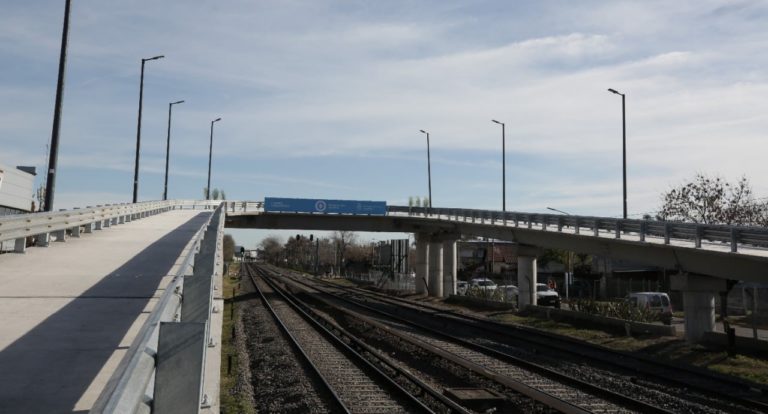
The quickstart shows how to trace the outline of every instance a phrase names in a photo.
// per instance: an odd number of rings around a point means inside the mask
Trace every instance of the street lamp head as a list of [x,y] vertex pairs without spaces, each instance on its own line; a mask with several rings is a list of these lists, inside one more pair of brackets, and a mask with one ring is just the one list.
[[217,122],[221,120],[222,118],[220,118],[220,117],[212,121],[212,123],[215,122]]
[[614,89],[610,88],[609,87],[608,91],[618,95],[623,95],[623,94]]
[[426,134],[429,132],[426,132],[426,131],[422,129],[422,130],[419,131]]
[[546,209],[560,213],[566,215],[571,215],[571,214],[564,211],[560,210],[550,207],[546,207]]
[[149,58],[142,59],[142,61],[148,61],[161,59],[165,57],[164,55],[159,55],[157,56],[156,56]]
[[505,124],[496,120],[492,120],[492,122],[502,125],[503,125]]
[[181,101],[178,101],[170,103],[171,105],[180,104],[186,102],[183,100],[179,100]]

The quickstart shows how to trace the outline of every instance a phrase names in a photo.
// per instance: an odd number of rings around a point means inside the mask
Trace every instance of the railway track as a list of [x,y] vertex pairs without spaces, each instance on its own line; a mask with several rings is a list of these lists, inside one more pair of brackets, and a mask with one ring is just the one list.
[[245,273],[253,283],[265,306],[298,352],[312,368],[326,392],[331,395],[335,405],[331,412],[360,413],[435,413],[411,391],[415,389],[422,398],[429,398],[433,405],[440,406],[442,412],[470,413],[417,381],[410,382],[408,391],[392,377],[399,375],[408,379],[407,374],[399,372],[390,366],[381,358],[376,365],[369,360],[376,357],[371,355],[372,349],[367,349],[368,359],[349,345],[354,339],[339,329],[329,329],[317,321],[270,281],[261,277],[258,270],[246,266]]
[[[668,394],[684,394],[689,401],[728,412],[768,412],[766,400],[768,389],[747,382],[693,367],[678,366],[644,356],[598,347],[576,340],[524,327],[516,327],[416,302],[357,288],[347,288],[321,281],[323,285],[343,293],[347,298],[371,304],[382,302],[392,304],[388,309],[404,317],[403,309],[411,309],[427,317],[441,320],[447,323],[462,325],[475,331],[473,342],[524,355],[532,355],[534,359],[562,359],[564,355],[583,360],[620,372],[636,385]],[[520,352],[521,347],[527,351]]]
[[[367,324],[436,355],[501,385],[514,392],[525,396],[557,412],[574,413],[610,413],[633,412],[667,413],[672,412],[658,406],[598,387],[534,365],[494,350],[466,342],[440,332],[435,331],[358,303],[352,306],[363,307],[364,312],[343,307],[326,298],[320,301],[351,318],[355,318]],[[303,281],[293,281],[293,283],[301,282],[304,289],[331,294],[315,286],[308,285]],[[347,300],[337,296],[335,300]]]

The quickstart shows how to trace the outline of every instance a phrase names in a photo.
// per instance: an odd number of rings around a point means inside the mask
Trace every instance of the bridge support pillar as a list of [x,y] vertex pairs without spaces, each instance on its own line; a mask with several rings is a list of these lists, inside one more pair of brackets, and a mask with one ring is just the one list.
[[537,281],[537,261],[538,249],[533,247],[525,246],[519,246],[518,253],[518,286],[519,290],[518,297],[518,309],[524,309],[527,305],[537,305],[536,287]]
[[429,245],[429,276],[428,291],[430,296],[437,297],[443,297],[443,241],[433,241]]
[[416,273],[415,288],[417,294],[427,293],[427,279],[429,271],[429,263],[428,254],[429,250],[428,235],[423,233],[416,233],[416,256],[415,271]]
[[671,289],[683,291],[683,306],[685,314],[685,338],[687,342],[692,343],[701,342],[706,332],[714,331],[715,323],[715,295],[727,290],[727,280],[708,276],[685,273],[671,276]]
[[457,240],[448,240],[443,242],[443,271],[442,278],[443,288],[442,297],[447,297],[452,294],[456,294],[457,268]]

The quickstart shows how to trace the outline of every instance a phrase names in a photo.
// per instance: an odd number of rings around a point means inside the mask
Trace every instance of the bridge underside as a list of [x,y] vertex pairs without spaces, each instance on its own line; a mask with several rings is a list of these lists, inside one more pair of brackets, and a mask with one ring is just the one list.
[[681,245],[625,240],[607,236],[582,235],[563,232],[457,221],[439,220],[413,216],[366,216],[302,214],[227,214],[226,228],[305,230],[425,233],[435,237],[454,235],[471,235],[515,242],[521,245],[569,250],[581,253],[597,254],[677,270],[684,272],[745,281],[764,282],[768,268],[768,257],[696,248]]

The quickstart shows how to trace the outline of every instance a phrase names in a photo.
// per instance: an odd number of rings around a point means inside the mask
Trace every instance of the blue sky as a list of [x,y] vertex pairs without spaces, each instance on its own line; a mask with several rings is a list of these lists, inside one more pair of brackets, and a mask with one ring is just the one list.
[[[162,197],[168,102],[183,99],[187,102],[174,107],[169,197],[200,198],[206,179],[210,120],[222,117],[215,130],[212,186],[225,189],[228,199],[261,199],[265,196],[385,200],[392,204],[406,204],[409,196],[427,195],[425,129],[431,132],[433,205],[501,209],[501,129],[491,119],[507,123],[507,209],[539,212],[550,206],[577,214],[616,216],[621,215],[621,99],[605,90],[610,87],[627,93],[629,213],[635,216],[658,209],[660,193],[697,173],[720,174],[731,180],[747,175],[760,197],[768,196],[768,102],[767,3],[763,1],[470,1],[333,1],[311,0],[201,2],[197,1],[73,1],[55,208],[131,200],[140,59],[164,53],[165,59],[146,63],[140,183],[140,201]],[[5,164],[35,165],[43,172],[51,127],[64,1],[5,0],[0,23],[0,158]],[[255,232],[236,234],[245,244],[255,243]]]

